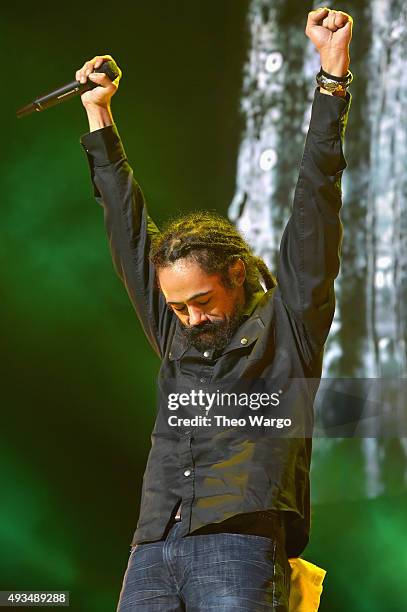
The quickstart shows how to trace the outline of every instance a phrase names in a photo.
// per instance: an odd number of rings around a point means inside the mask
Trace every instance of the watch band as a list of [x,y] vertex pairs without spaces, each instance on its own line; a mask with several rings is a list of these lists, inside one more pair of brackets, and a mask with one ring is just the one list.
[[324,71],[321,66],[320,72],[316,76],[316,81],[318,85],[331,93],[340,92],[345,92],[347,88],[353,80],[353,75],[349,69],[347,74],[342,77],[335,76],[328,73]]

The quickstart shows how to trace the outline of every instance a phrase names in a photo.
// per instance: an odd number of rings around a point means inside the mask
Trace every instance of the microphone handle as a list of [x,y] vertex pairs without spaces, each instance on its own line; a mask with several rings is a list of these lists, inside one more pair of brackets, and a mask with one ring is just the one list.
[[[40,112],[83,93],[97,87],[97,84],[89,80],[85,83],[81,83],[75,80],[74,81],[48,93],[42,95],[33,100],[33,101],[16,112],[18,119],[35,111]],[[104,62],[95,72],[104,72],[112,81],[119,76],[119,71],[114,61],[110,60]]]

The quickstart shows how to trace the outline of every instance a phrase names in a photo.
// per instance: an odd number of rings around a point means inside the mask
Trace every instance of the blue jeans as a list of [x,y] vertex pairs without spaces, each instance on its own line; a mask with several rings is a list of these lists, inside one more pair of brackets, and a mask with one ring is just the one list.
[[237,611],[254,612],[272,611],[277,612],[288,612],[290,568],[285,552],[279,543],[268,537],[230,533],[216,533],[181,537],[177,535],[181,523],[175,521],[165,540],[137,545],[131,551],[116,612],[233,612]]

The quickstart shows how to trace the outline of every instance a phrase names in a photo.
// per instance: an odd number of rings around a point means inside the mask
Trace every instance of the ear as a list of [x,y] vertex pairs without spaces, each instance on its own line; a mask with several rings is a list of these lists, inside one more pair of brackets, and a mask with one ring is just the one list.
[[234,287],[238,287],[242,286],[245,280],[246,276],[246,272],[245,265],[242,259],[238,258],[229,268],[229,273],[231,282]]

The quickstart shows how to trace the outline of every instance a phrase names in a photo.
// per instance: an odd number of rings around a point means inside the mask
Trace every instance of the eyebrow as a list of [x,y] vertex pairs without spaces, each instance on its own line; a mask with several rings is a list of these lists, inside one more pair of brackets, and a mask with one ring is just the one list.
[[167,304],[172,304],[176,305],[183,304],[187,302],[191,301],[199,297],[205,296],[206,295],[212,291],[210,290],[208,290],[208,291],[195,294],[183,302],[168,301]]

